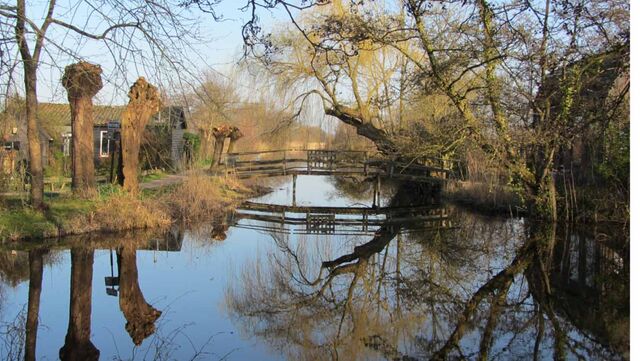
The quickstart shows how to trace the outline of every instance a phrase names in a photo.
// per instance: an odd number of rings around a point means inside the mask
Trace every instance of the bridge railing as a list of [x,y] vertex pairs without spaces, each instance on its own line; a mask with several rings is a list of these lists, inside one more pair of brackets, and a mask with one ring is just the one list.
[[[447,179],[451,173],[450,169],[440,166],[426,165],[415,162],[403,162],[381,158],[375,154],[363,151],[313,149],[281,149],[273,150],[231,153],[227,154],[224,162],[228,169],[242,176],[261,175],[265,176],[274,175],[299,174],[347,175],[360,174],[367,176],[381,175],[391,177],[401,177],[419,180],[425,178]],[[430,163],[439,164],[435,161]]]

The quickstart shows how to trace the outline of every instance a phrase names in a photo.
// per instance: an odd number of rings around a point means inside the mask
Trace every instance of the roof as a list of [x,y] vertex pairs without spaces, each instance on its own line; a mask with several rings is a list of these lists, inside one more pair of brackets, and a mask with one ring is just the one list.
[[[38,117],[41,121],[59,126],[65,126],[70,124],[71,120],[70,104],[56,103],[39,103],[38,108]],[[96,125],[103,125],[113,120],[119,120],[126,106],[114,106],[94,105],[93,112],[94,119],[93,123]]]
[[[69,126],[71,122],[71,114],[69,104],[57,103],[39,103],[38,114],[38,118],[45,123],[56,125],[59,127]],[[94,125],[105,125],[111,121],[119,121],[126,107],[122,105],[118,106],[114,106],[94,105],[93,112],[94,119],[93,121]],[[176,125],[184,129],[186,128],[185,115],[183,108],[178,106],[168,106],[163,108],[160,112],[153,116],[151,122],[156,124],[162,122],[170,121],[172,126]]]

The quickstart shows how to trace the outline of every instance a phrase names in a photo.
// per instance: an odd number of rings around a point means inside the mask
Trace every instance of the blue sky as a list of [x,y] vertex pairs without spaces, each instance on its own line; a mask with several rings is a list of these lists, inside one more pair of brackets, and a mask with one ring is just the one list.
[[[38,75],[38,97],[40,101],[51,102],[66,102],[66,93],[61,86],[60,81],[64,67],[76,60],[52,45],[54,41],[80,55],[84,60],[102,65],[104,71],[103,78],[105,85],[96,98],[96,103],[107,104],[120,104],[126,101],[127,84],[131,84],[139,76],[145,76],[152,82],[159,77],[153,66],[140,67],[136,59],[130,59],[124,65],[126,76],[118,76],[114,74],[115,65],[113,56],[102,42],[83,39],[79,38],[60,26],[53,24],[47,33],[52,41],[45,43],[48,50],[43,56]],[[242,53],[242,43],[241,28],[250,15],[240,10],[245,0],[226,0],[216,7],[216,11],[223,16],[223,21],[216,21],[209,15],[194,9],[187,16],[198,21],[197,29],[204,41],[193,44],[193,50],[187,54],[191,75],[214,71],[226,74],[230,73]],[[98,34],[108,25],[95,21],[85,24],[87,18],[98,19],[101,18],[89,15],[97,10],[91,8],[89,0],[59,1],[53,14],[55,18],[62,19],[80,27],[88,27]],[[195,79],[182,75],[164,73],[164,81],[157,80],[169,92],[173,92],[179,86],[187,86],[194,84]],[[37,23],[41,23],[46,10],[47,1],[39,0],[28,3],[28,16]],[[286,20],[282,12],[268,12],[263,10],[260,14],[261,22],[267,30],[271,25]],[[22,83],[21,79],[22,73],[19,69],[15,86],[21,90]],[[141,44],[146,43],[139,37],[136,43]],[[181,85],[177,78],[186,80]]]

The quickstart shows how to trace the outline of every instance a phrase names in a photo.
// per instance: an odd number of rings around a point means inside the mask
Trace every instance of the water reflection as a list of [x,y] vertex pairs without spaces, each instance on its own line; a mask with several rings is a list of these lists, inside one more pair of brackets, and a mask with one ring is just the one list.
[[[614,251],[591,238],[563,231],[558,236],[556,226],[519,221],[491,220],[458,212],[451,227],[420,227],[420,221],[382,224],[370,239],[361,240],[350,250],[323,249],[303,235],[291,237],[289,233],[269,232],[277,246],[276,251],[258,257],[253,267],[247,267],[239,278],[241,283],[227,287],[227,306],[247,333],[259,336],[290,359],[310,360],[331,359],[474,359],[553,358],[558,360],[581,358],[611,359],[628,358],[629,340],[628,254]],[[389,201],[390,206],[411,204],[413,191],[400,188]],[[253,223],[275,220],[253,217]]]
[[[190,359],[197,355],[202,359],[380,360],[467,359],[628,359],[629,339],[629,274],[628,235],[605,239],[601,229],[584,232],[517,219],[489,218],[434,202],[424,204],[417,189],[401,187],[382,188],[383,200],[378,208],[347,194],[363,194],[366,190],[343,181],[334,183],[331,195],[341,200],[321,207],[264,204],[258,199],[197,229],[161,235],[150,232],[78,237],[47,245],[20,244],[23,250],[0,251],[0,284],[9,296],[0,299],[1,332],[0,357],[13,360],[55,359],[74,360],[141,358]],[[9,288],[17,290],[13,305]],[[186,332],[186,325],[195,325],[195,332]],[[19,316],[8,325],[7,317]]]
[[[2,258],[7,260],[14,259],[12,263],[16,265],[15,273],[6,268],[2,270],[3,278],[12,279],[19,276],[26,262],[24,255],[28,255],[28,293],[27,314],[24,326],[24,360],[37,360],[36,344],[38,338],[40,306],[45,258],[51,250],[70,248],[70,284],[68,324],[63,346],[59,350],[60,360],[99,360],[100,352],[91,340],[92,292],[94,253],[96,249],[116,249],[117,261],[117,277],[104,277],[109,287],[107,293],[119,297],[120,309],[126,320],[125,328],[135,345],[140,345],[143,340],[155,332],[155,323],[162,313],[147,303],[138,283],[138,275],[136,253],[137,249],[180,250],[182,233],[172,233],[161,235],[151,233],[137,232],[110,236],[101,236],[98,241],[95,237],[87,236],[70,238],[49,248],[36,247],[27,251],[2,251]],[[14,350],[6,352],[10,359],[21,359],[22,351],[13,346]],[[26,248],[33,247],[27,243]]]
[[94,250],[81,247],[75,247],[71,249],[71,278],[69,316],[69,322],[64,344],[59,353],[60,359],[64,361],[87,360],[98,360],[100,353],[91,341],[91,305]]
[[30,361],[36,359],[36,344],[37,336],[40,301],[42,286],[43,264],[43,256],[46,251],[42,249],[36,249],[28,252],[29,276],[28,307],[26,323],[25,327],[26,333],[25,338],[26,342],[25,347],[25,360]]
[[140,345],[145,338],[154,333],[155,329],[155,322],[162,313],[147,303],[138,284],[138,273],[136,261],[136,247],[134,242],[125,242],[123,246],[118,247],[117,254],[119,277],[119,300],[120,308],[127,321],[125,328],[131,337],[135,345]]

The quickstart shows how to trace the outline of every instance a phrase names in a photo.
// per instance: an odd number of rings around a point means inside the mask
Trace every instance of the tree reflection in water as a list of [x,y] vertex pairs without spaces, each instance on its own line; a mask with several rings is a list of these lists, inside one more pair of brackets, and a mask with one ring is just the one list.
[[[587,242],[575,244],[576,237],[556,237],[556,227],[513,220],[504,221],[484,219],[459,213],[455,230],[410,231],[415,225],[381,227],[371,240],[337,256],[306,237],[291,240],[285,235],[273,235],[279,250],[258,258],[254,268],[246,267],[238,283],[227,290],[227,306],[246,332],[261,336],[290,359],[311,360],[332,358],[350,360],[378,358],[395,359],[512,359],[516,358],[553,359],[578,358],[615,359],[628,357],[628,273],[625,265],[628,259],[614,252],[607,253],[598,242],[590,241],[590,251],[581,251]],[[573,279],[592,279],[592,287],[567,286],[567,274]],[[406,199],[400,192],[389,203],[395,204]],[[582,263],[590,265],[567,271],[566,266]],[[575,255],[567,254],[566,248],[575,248]],[[612,299],[623,305],[613,306]]]
[[[66,242],[55,247],[61,249],[70,247],[71,269],[69,308],[69,317],[67,331],[63,346],[59,350],[60,360],[99,360],[100,352],[91,341],[92,286],[94,255],[95,249],[116,248],[119,277],[119,300],[120,308],[127,322],[125,327],[135,345],[140,345],[143,340],[155,332],[155,322],[160,316],[162,312],[154,308],[146,302],[139,285],[136,258],[137,249],[147,247],[158,235],[151,233],[138,232],[134,234],[123,234],[104,237],[97,242],[90,236],[68,238]],[[11,332],[24,332],[24,338],[8,334],[3,336],[14,340],[23,339],[24,354],[21,345],[3,344],[2,354],[13,359],[22,359],[22,353],[25,360],[35,360],[38,331],[41,291],[45,256],[50,254],[47,248],[36,248],[26,251],[0,251],[0,258],[8,260],[16,259],[11,262],[3,262],[0,271],[2,278],[10,280],[29,277],[29,288],[26,320],[19,314],[16,320],[23,320],[23,327],[12,326]],[[168,340],[160,339],[151,346],[155,347],[156,354],[170,354],[174,345]],[[167,247],[180,246],[182,239],[174,239],[173,235],[166,235],[167,239],[162,244]],[[24,274],[28,267],[28,275]]]
[[75,247],[71,249],[71,281],[70,294],[69,323],[64,345],[60,350],[59,354],[61,360],[77,361],[84,360],[98,360],[100,353],[90,340],[91,334],[91,305],[94,250],[89,248]]
[[27,316],[25,328],[25,361],[36,360],[36,347],[40,302],[40,298],[42,287],[43,263],[43,257],[47,250],[40,249],[30,250],[28,255],[29,269],[29,286]]
[[160,317],[161,313],[146,302],[138,283],[138,274],[136,260],[136,245],[132,243],[124,243],[124,245],[118,248],[117,255],[118,266],[120,282],[120,293],[119,300],[120,308],[124,315],[127,321],[125,328],[131,337],[135,345],[140,345],[144,339],[155,332],[155,321]]

